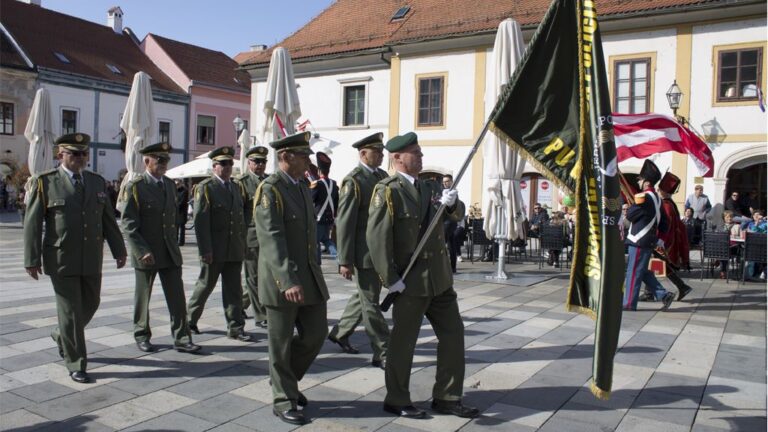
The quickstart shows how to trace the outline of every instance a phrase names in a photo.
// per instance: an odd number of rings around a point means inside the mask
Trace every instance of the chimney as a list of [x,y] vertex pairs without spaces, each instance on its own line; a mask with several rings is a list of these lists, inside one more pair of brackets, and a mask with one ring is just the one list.
[[114,33],[122,34],[123,26],[122,22],[123,12],[119,6],[114,6],[108,10],[108,15],[107,26],[113,29]]
[[31,5],[37,6],[41,6],[41,0],[22,0],[22,2],[27,3]]
[[250,51],[253,52],[257,52],[264,51],[267,49],[267,45],[261,44],[257,44],[255,45],[251,45],[250,47]]

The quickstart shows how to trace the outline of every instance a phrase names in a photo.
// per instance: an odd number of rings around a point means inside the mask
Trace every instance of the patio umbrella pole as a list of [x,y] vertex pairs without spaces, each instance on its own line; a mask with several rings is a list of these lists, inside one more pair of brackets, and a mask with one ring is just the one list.
[[[494,237],[498,244],[498,255],[497,270],[495,275],[486,276],[487,279],[497,279],[506,280],[509,278],[505,271],[506,250],[507,236],[507,222],[503,205],[496,205],[495,210],[497,219],[497,229]],[[502,194],[502,203],[504,202],[503,197],[503,191]]]

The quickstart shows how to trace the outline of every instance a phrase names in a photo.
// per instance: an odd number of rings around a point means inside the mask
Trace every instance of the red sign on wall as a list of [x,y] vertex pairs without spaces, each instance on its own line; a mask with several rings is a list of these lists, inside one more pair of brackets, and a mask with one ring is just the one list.
[[542,181],[541,184],[541,189],[546,190],[549,188],[549,183],[546,181]]

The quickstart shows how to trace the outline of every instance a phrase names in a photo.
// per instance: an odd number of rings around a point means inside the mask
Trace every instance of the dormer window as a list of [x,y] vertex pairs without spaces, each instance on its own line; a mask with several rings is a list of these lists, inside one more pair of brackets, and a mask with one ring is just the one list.
[[115,66],[111,64],[106,64],[107,68],[114,74],[118,75],[122,75],[122,73],[120,69]]
[[400,20],[404,18],[410,10],[410,6],[405,5],[407,6],[400,7],[395,13],[392,17],[391,20],[392,21]]
[[57,59],[63,63],[67,64],[71,64],[71,62],[64,54],[55,51],[53,52]]

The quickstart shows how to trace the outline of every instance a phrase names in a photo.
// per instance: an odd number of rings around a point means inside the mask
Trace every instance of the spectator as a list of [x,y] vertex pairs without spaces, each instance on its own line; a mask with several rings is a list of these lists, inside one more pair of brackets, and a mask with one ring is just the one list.
[[752,189],[749,193],[744,203],[743,214],[751,216],[755,211],[759,210],[759,205],[758,192],[756,189]]
[[701,226],[700,222],[697,230],[697,220],[694,216],[694,210],[689,207],[685,209],[684,216],[680,219],[686,228],[686,233],[691,245],[698,245],[701,240]]
[[541,204],[537,202],[534,204],[533,211],[533,215],[530,221],[530,229],[528,233],[528,237],[535,238],[539,238],[540,234],[540,228],[542,225],[546,225],[549,220],[549,216],[546,209],[542,208]]
[[728,199],[724,202],[724,207],[726,211],[732,211],[732,218],[736,219],[735,218],[743,216],[743,202],[739,199],[740,195],[738,191],[733,191]]
[[[464,228],[459,226],[460,222],[445,218],[444,223],[444,234],[447,248],[449,252],[451,266],[453,274],[457,272],[457,257],[461,254],[460,250]],[[453,177],[449,174],[445,174],[442,179],[442,183],[443,189],[451,189],[453,186]]]
[[[738,252],[739,244],[738,242],[741,238],[741,231],[739,223],[734,222],[734,213],[727,209],[723,214],[723,219],[724,223],[722,231],[730,233],[730,255],[735,256]],[[721,260],[720,265],[720,278],[725,280],[728,261],[724,260]]]
[[696,237],[700,239],[702,230],[708,214],[712,207],[710,200],[703,192],[703,185],[698,184],[694,188],[694,193],[688,196],[684,205],[685,210],[690,208],[693,212],[693,220],[692,225],[694,228],[693,232]]
[[[768,228],[765,217],[765,213],[761,210],[756,209],[752,214],[753,220],[747,225],[746,231],[751,232],[759,233],[764,235],[768,232]],[[758,278],[765,269],[765,262],[760,262],[748,261],[746,264],[746,271],[747,278],[753,280]]]
[[6,185],[6,191],[7,195],[6,200],[6,209],[9,211],[15,211],[16,200],[17,196],[17,191],[16,187],[13,183],[9,182]]
[[177,241],[179,246],[185,246],[185,241],[186,223],[188,219],[189,201],[189,192],[181,179],[175,179],[176,193],[176,201],[177,207],[176,224],[178,232],[177,235]]
[[339,199],[339,188],[336,182],[328,177],[331,164],[331,159],[325,154],[321,152],[316,152],[318,167],[319,179],[312,182],[310,188],[312,200],[314,204],[317,224],[317,263],[321,264],[321,258],[320,245],[324,245],[328,253],[335,259],[337,254],[336,246],[331,237],[331,231],[333,227]]
[[629,204],[625,202],[622,206],[622,213],[619,220],[620,234],[622,241],[625,240],[628,231],[631,223],[627,217],[627,212],[629,208]]
[[114,210],[116,217],[119,213],[116,208],[118,195],[117,187],[114,182],[106,181],[106,192],[111,202],[111,206]]
[[[554,213],[552,218],[547,221],[549,225],[562,227],[562,234],[564,238],[564,245],[569,247],[570,241],[568,240],[570,236],[569,225],[564,217],[564,213],[559,211]],[[560,259],[561,250],[555,249],[551,249],[549,252],[548,265],[560,268],[559,257]]]

